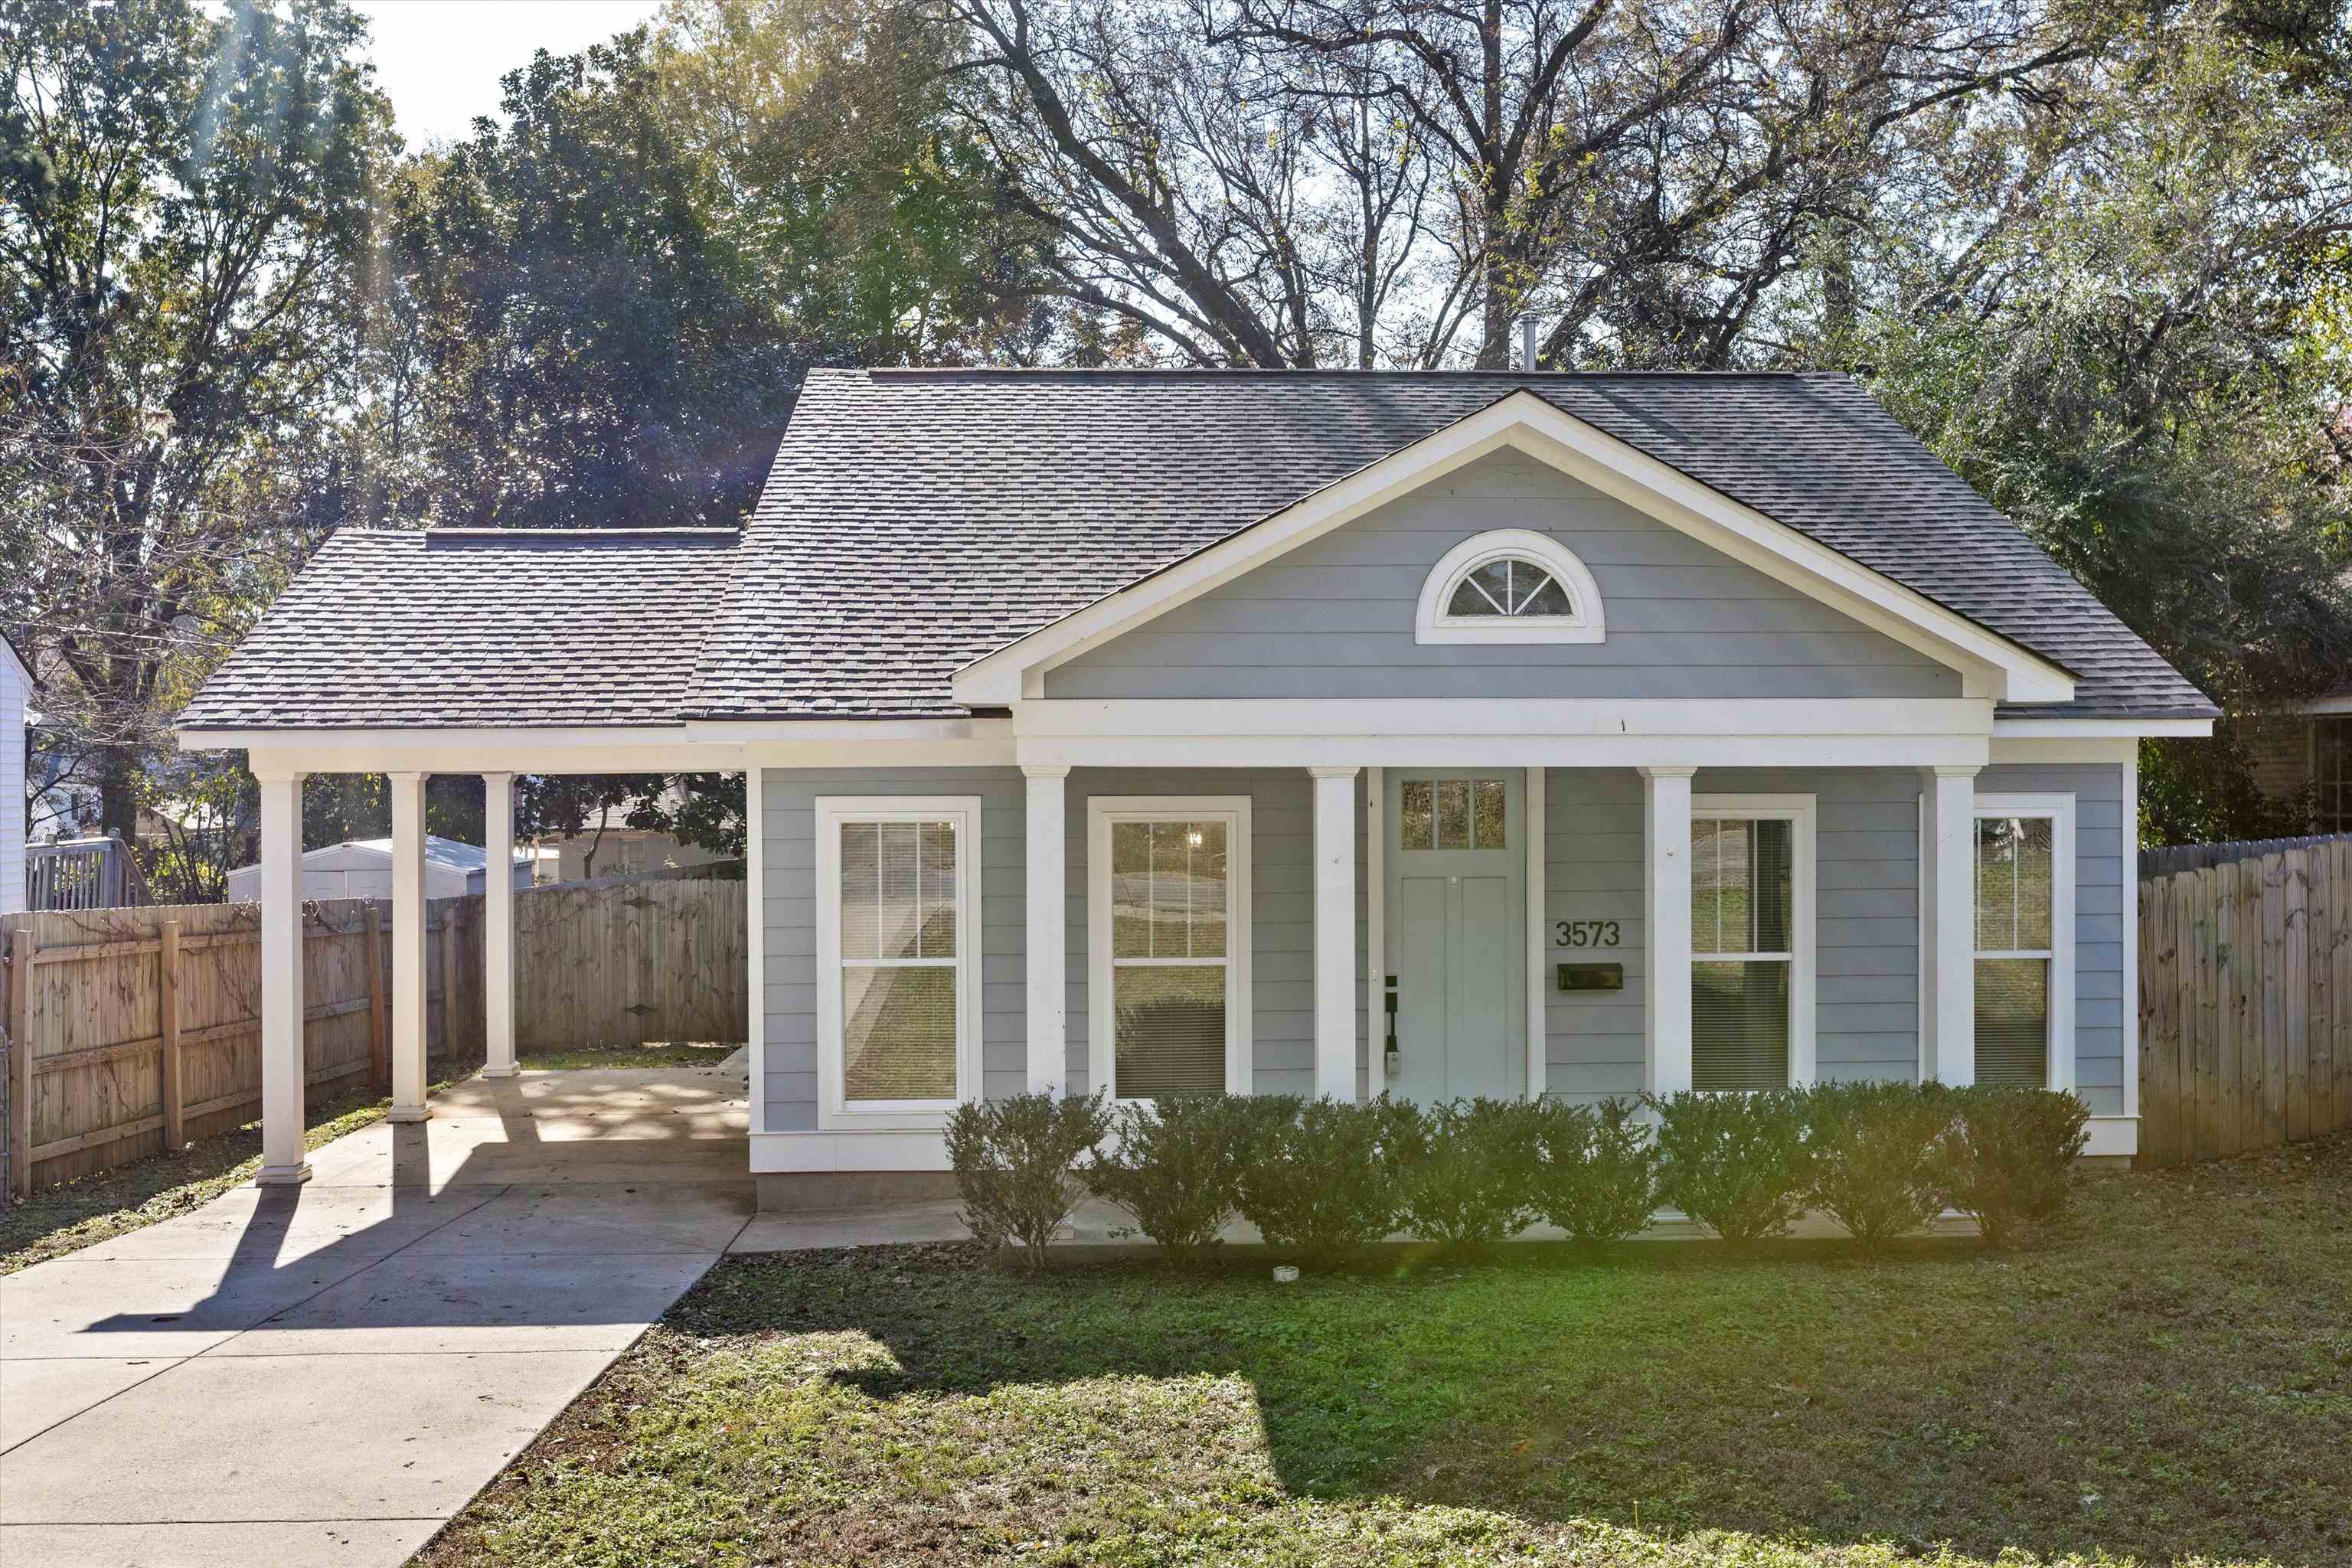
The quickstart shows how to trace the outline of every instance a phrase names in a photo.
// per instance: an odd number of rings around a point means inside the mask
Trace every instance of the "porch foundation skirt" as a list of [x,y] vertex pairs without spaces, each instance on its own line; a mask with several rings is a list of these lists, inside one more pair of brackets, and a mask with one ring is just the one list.
[[757,1173],[757,1205],[761,1211],[817,1211],[869,1204],[948,1200],[957,1196],[952,1173],[943,1171],[799,1172]]

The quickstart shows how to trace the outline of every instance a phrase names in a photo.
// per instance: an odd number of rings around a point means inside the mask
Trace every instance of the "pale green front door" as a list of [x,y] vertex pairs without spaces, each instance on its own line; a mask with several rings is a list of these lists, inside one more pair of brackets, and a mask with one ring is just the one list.
[[1467,1097],[1518,1098],[1526,1091],[1524,772],[1517,770],[1391,769],[1386,774],[1385,825],[1387,973],[1396,977],[1395,1048],[1388,1091],[1425,1104]]

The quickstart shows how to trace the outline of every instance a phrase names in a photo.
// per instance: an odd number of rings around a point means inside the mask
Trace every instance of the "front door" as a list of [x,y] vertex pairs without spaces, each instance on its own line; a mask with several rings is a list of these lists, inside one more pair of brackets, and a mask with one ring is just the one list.
[[1385,776],[1387,971],[1396,981],[1395,1051],[1385,1086],[1390,1092],[1423,1103],[1469,1097],[1518,1098],[1525,1093],[1524,772],[1518,770],[1389,769]]

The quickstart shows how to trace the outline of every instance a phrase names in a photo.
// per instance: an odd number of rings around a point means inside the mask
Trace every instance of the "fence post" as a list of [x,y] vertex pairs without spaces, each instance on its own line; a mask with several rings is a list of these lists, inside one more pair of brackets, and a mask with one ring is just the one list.
[[365,963],[368,994],[370,1088],[388,1090],[390,1076],[386,990],[383,970],[382,917],[380,909],[372,901],[365,911]]
[[176,1152],[184,1146],[184,1092],[183,1073],[182,1026],[180,996],[182,979],[182,921],[167,920],[161,928],[159,1000],[163,1045],[162,1079],[165,1151]]
[[31,1184],[32,1067],[34,1044],[31,1035],[32,972],[37,942],[34,931],[19,928],[14,934],[11,968],[10,1009],[9,1177],[12,1193],[20,1201],[29,1196]]

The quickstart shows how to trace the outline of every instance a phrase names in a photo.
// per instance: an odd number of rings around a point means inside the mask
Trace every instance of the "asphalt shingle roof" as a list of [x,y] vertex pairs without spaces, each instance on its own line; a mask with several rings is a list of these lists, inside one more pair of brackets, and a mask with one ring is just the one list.
[[[584,542],[544,534],[503,550],[493,542],[421,545],[415,535],[338,535],[188,710],[187,728],[335,724],[641,723],[685,718],[904,717],[959,713],[949,687],[955,670],[1525,386],[1570,414],[2067,668],[2080,680],[2074,704],[2004,708],[2014,716],[2209,717],[2204,697],[1843,374],[1528,375],[1517,373],[820,371],[811,374],[740,547]],[[514,574],[508,604],[484,596],[487,574]]]
[[680,723],[709,626],[729,589],[740,536],[730,529],[657,531],[378,531],[346,529],[331,536],[182,714],[184,729],[222,729],[638,725]]

